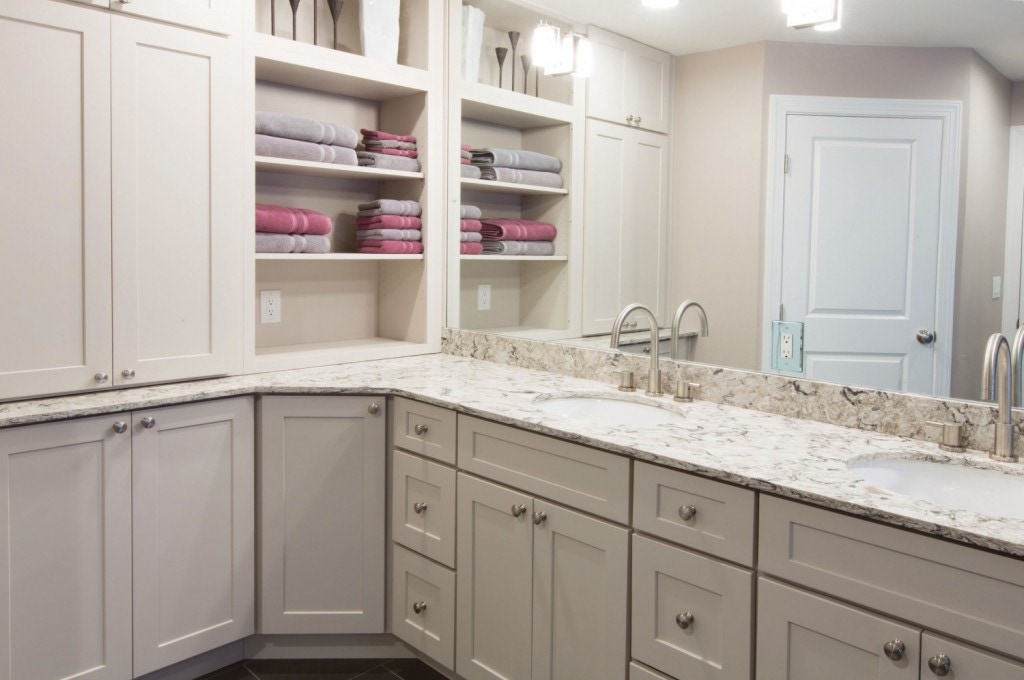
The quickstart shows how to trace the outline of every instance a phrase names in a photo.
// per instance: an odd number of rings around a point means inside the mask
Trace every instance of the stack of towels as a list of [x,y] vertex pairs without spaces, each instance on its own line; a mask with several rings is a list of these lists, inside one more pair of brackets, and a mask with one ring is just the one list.
[[381,199],[367,203],[359,204],[356,222],[357,233],[356,238],[357,252],[372,254],[423,254],[421,210],[420,203],[410,200]]
[[362,166],[388,170],[419,172],[421,167],[418,157],[418,149],[415,137],[410,135],[401,135],[375,130],[361,129],[363,149],[357,152],[358,164]]
[[561,161],[557,158],[536,152],[495,148],[485,148],[471,150],[471,163],[481,170],[481,179],[504,182],[524,184],[554,188],[563,188],[563,181],[559,174],[562,167]]
[[359,135],[352,129],[344,126],[277,112],[257,111],[255,121],[255,155],[346,165],[357,165],[356,147]]
[[462,144],[460,148],[460,166],[461,178],[481,179],[481,169],[472,164],[472,147],[468,144]]
[[482,254],[483,250],[482,239],[482,223],[480,219],[482,214],[480,207],[464,204],[460,210],[460,254],[473,255]]
[[530,220],[504,219],[493,219],[485,218],[481,220],[482,246],[483,254],[535,256],[553,256],[555,251],[553,241],[557,234],[555,226],[549,223]]
[[331,249],[331,242],[327,235],[332,231],[332,221],[327,215],[311,210],[275,205],[257,203],[255,207],[256,253],[328,253]]

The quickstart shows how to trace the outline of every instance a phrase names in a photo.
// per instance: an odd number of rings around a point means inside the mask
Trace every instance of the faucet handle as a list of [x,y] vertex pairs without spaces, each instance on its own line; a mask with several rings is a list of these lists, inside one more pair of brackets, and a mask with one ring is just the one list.
[[940,438],[938,444],[941,450],[952,452],[963,452],[966,450],[963,444],[964,427],[963,423],[949,422],[926,421],[926,425],[936,428],[941,428]]
[[674,397],[674,401],[685,402],[692,402],[696,391],[700,389],[701,385],[696,383],[688,382],[684,380],[679,380],[676,385],[676,393]]
[[624,370],[620,372],[620,382],[618,388],[621,391],[628,392],[632,392],[636,390],[634,372],[629,370]]

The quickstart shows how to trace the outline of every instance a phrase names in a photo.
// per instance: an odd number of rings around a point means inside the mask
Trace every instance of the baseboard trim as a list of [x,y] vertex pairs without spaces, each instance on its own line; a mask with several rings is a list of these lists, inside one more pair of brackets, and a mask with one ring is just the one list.
[[414,658],[407,646],[392,634],[375,634],[355,635],[348,635],[254,635],[244,639],[244,659],[251,659],[383,658]]

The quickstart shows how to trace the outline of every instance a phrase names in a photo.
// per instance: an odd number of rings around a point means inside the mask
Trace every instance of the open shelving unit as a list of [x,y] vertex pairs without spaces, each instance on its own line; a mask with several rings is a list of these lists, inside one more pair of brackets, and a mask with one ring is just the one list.
[[[338,50],[330,48],[330,17],[321,22],[317,45],[313,45],[311,3],[300,5],[298,40],[292,41],[289,3],[278,3],[277,36],[270,36],[269,3],[250,0],[250,29],[245,48],[250,115],[258,109],[283,112],[351,127],[376,129],[417,136],[421,172],[406,172],[250,155],[245,204],[268,203],[319,210],[333,218],[332,252],[321,254],[255,253],[253,210],[249,207],[245,238],[245,371],[260,372],[429,353],[440,351],[445,210],[444,82],[441,73],[445,0],[403,3],[398,64],[372,59],[359,55],[357,3],[345,4]],[[378,255],[355,253],[357,204],[380,198],[414,199],[423,205],[423,255]],[[260,321],[259,300],[264,289],[281,292],[281,323],[267,324]]]

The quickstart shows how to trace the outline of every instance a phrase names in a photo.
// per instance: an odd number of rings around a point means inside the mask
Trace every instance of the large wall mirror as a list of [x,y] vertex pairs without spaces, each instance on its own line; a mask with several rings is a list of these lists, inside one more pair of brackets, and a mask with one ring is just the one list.
[[[548,0],[514,3],[582,27],[595,25],[671,54],[673,95],[669,128],[668,237],[661,253],[620,249],[638,272],[664,271],[658,293],[640,301],[653,306],[663,327],[683,299],[697,300],[706,311],[711,333],[692,344],[693,361],[963,399],[978,399],[984,346],[991,332],[1013,333],[1018,326],[1021,282],[1021,203],[1024,196],[1024,121],[1024,2],[1009,0],[841,0],[841,30],[830,32],[788,28],[778,0],[684,0],[670,10],[645,9],[638,0]],[[772,320],[802,321],[807,353],[799,370],[772,369],[772,349],[780,335]],[[605,329],[573,310],[580,337],[553,340],[607,346]],[[582,248],[583,269],[604,267],[593,249]],[[879,339],[886,335],[904,338],[907,348],[894,350]],[[697,330],[697,316],[686,315],[684,329]],[[586,292],[568,300],[585,305]],[[841,339],[828,345],[824,335]]]

